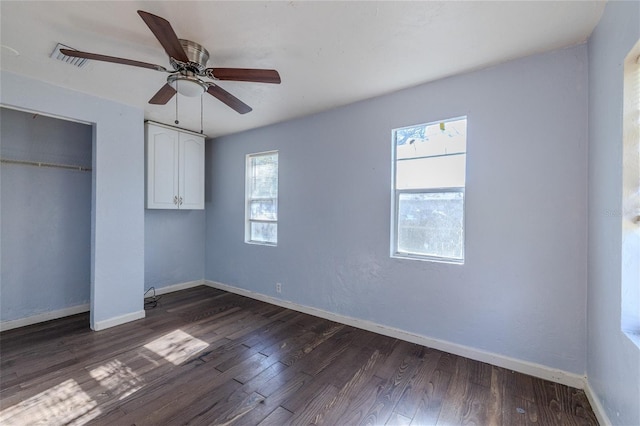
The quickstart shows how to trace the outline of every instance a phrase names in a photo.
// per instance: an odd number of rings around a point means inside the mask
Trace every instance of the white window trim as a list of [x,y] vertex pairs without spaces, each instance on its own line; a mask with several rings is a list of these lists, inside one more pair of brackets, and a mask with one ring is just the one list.
[[[396,167],[398,160],[396,157],[397,150],[396,145],[396,131],[423,125],[426,126],[437,123],[455,121],[463,119],[468,119],[468,115],[456,117],[419,124],[395,128],[391,130],[391,138],[392,142],[391,146],[392,154],[391,181],[391,196],[392,200],[391,211],[390,232],[391,236],[390,243],[390,258],[404,259],[443,263],[459,265],[464,265],[466,258],[466,196],[465,187],[435,188],[403,189],[396,189]],[[461,192],[463,195],[463,212],[462,235],[463,242],[462,251],[462,259],[447,257],[428,255],[402,252],[398,251],[398,219],[399,197],[401,193],[442,193],[444,192]],[[445,155],[460,155],[459,152]]]
[[250,198],[251,188],[251,169],[250,162],[253,157],[265,156],[274,154],[278,154],[278,176],[279,174],[279,150],[267,151],[247,154],[245,160],[245,239],[245,243],[255,245],[274,247],[277,246],[278,237],[276,235],[276,243],[253,240],[251,238],[251,223],[273,223],[278,224],[278,220],[254,219],[250,219],[250,206],[252,201],[259,200],[274,200],[277,207],[278,205],[278,197],[274,198],[267,197],[257,198]]
[[639,100],[640,88],[640,41],[638,41],[626,56],[624,62],[623,85],[622,157],[622,195],[621,210],[607,212],[612,215],[619,216],[621,220],[621,274],[620,279],[622,300],[621,309],[621,330],[635,346],[640,350],[640,285],[638,280],[637,255],[637,241],[640,236],[640,190],[638,186],[638,176],[640,172],[640,159],[638,159],[639,143],[640,104]]

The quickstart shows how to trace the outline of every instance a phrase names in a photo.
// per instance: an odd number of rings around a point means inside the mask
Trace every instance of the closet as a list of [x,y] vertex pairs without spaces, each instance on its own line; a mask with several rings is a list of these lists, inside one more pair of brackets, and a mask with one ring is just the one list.
[[0,256],[1,282],[0,321],[4,324],[31,317],[61,316],[71,313],[89,310],[90,293],[91,245],[92,153],[93,128],[88,125],[0,107]]

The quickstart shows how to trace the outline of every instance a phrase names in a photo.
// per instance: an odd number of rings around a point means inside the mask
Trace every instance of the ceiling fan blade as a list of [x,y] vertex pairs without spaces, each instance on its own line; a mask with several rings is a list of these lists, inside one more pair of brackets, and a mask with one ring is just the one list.
[[176,94],[176,90],[168,84],[165,84],[149,101],[150,104],[160,105],[164,105]]
[[169,56],[181,62],[190,62],[178,38],[170,24],[166,19],[138,9],[138,14],[144,21],[163,47]]
[[252,108],[247,105],[231,94],[218,86],[210,83],[207,92],[221,101],[233,109],[240,114],[244,114],[252,111]]
[[245,81],[250,82],[255,82],[279,84],[281,83],[280,75],[276,70],[264,69],[225,68],[208,68],[207,70],[208,74],[219,80]]
[[67,49],[60,49],[60,52],[65,55],[73,57],[84,58],[94,60],[114,63],[127,65],[151,69],[159,71],[168,72],[168,70],[161,66],[154,64],[144,62],[121,58],[104,55],[85,52]]

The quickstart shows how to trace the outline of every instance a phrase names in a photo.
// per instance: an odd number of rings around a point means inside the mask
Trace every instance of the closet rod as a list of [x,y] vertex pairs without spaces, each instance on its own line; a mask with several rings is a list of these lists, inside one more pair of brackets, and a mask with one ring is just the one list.
[[27,165],[41,167],[46,167],[67,169],[71,170],[84,171],[91,171],[92,169],[88,167],[80,166],[59,164],[43,162],[32,161],[16,160],[0,158],[0,163],[14,164]]

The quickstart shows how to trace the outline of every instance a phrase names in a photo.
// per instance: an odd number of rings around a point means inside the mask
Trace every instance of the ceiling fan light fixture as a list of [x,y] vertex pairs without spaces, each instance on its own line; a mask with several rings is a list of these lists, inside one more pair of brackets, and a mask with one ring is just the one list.
[[209,86],[204,82],[196,77],[192,76],[178,75],[174,75],[168,77],[168,84],[173,88],[180,94],[189,97],[195,97],[200,96],[206,92]]

